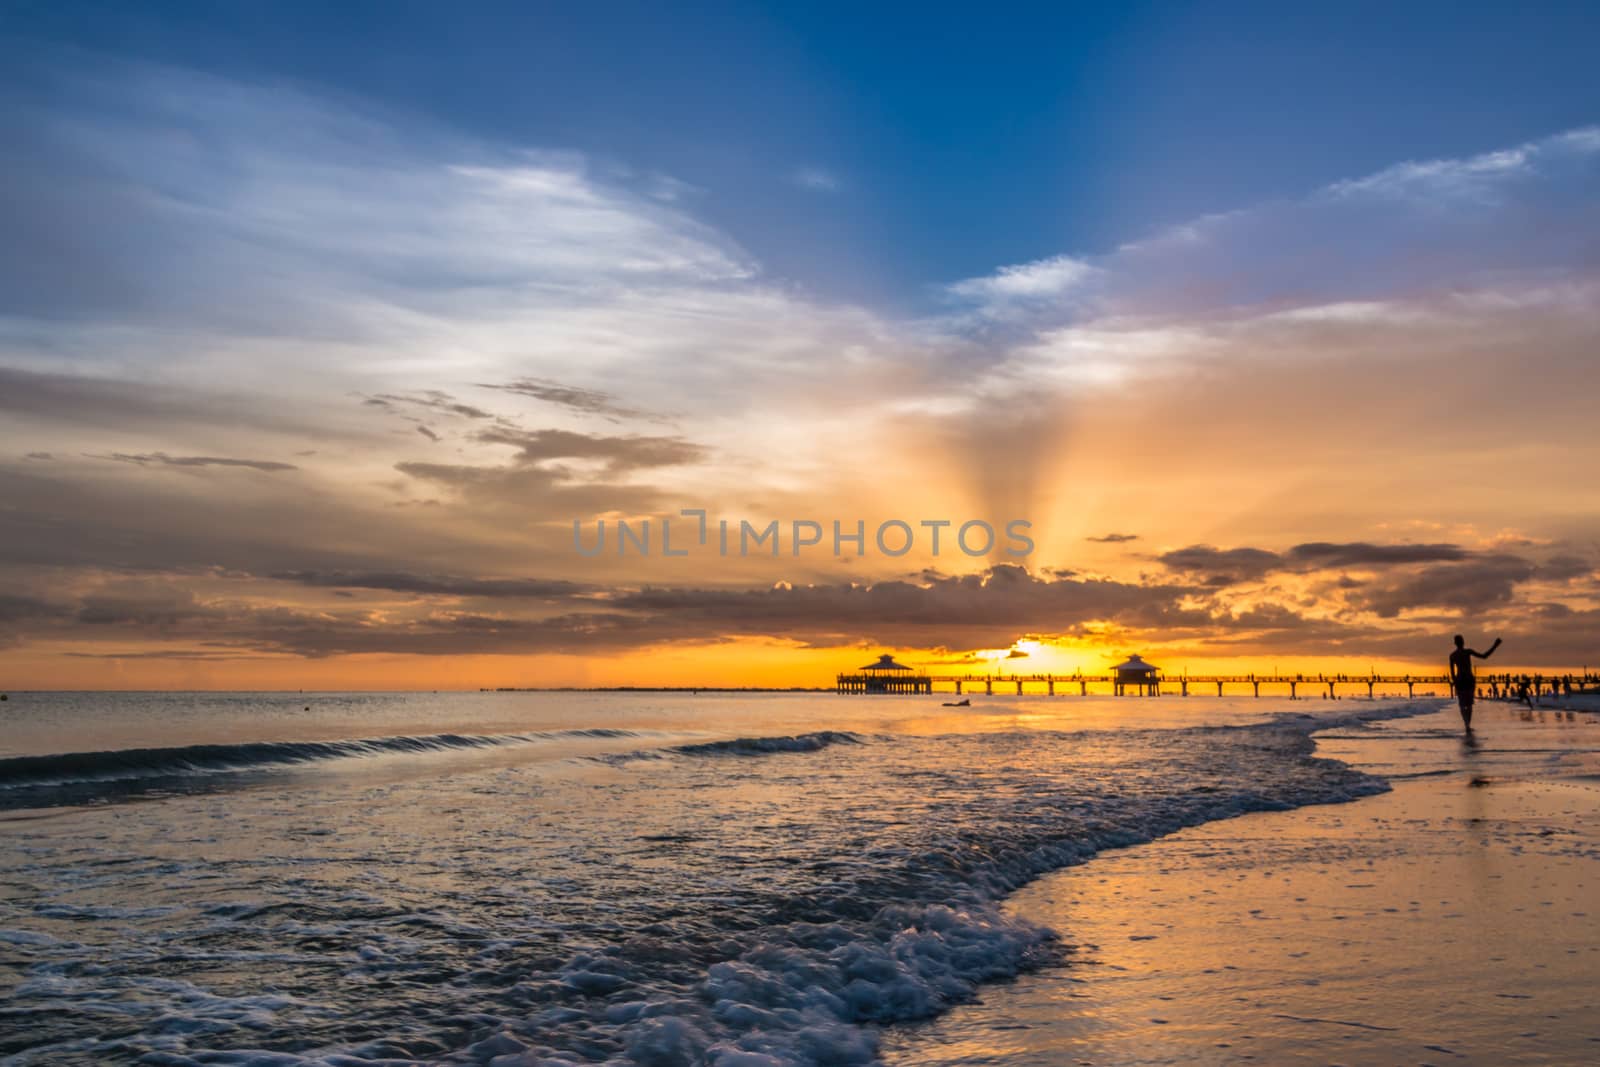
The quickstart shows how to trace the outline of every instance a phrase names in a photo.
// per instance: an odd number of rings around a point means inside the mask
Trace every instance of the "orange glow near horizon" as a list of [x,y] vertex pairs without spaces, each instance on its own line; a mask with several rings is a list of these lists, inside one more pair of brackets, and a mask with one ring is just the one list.
[[[93,671],[61,672],[58,650],[45,649],[11,654],[0,691],[55,690],[407,690],[412,691],[511,688],[788,688],[832,690],[835,674],[855,672],[884,652],[916,670],[939,677],[1011,679],[1038,675],[1106,677],[1115,662],[1140,651],[1173,682],[1184,676],[1334,674],[1357,678],[1370,674],[1436,676],[1446,671],[1443,651],[1437,663],[1372,660],[1355,657],[1167,657],[1152,648],[1063,646],[1024,639],[1018,645],[1031,648],[1026,657],[1011,657],[1011,649],[990,649],[957,658],[944,651],[906,647],[808,648],[769,639],[736,639],[712,644],[669,646],[611,656],[418,656],[360,655],[313,659],[277,656],[209,661],[130,656],[95,660]],[[1584,666],[1531,668],[1498,658],[1481,673],[1578,673]]]

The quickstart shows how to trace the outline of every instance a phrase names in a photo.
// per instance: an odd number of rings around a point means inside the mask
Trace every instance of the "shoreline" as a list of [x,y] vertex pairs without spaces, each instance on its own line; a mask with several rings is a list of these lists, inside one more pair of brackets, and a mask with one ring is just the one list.
[[1477,744],[1463,744],[1456,709],[1318,732],[1316,753],[1388,779],[1390,791],[1342,804],[1253,813],[1188,829],[1045,876],[1007,899],[1005,912],[1054,928],[1068,947],[1064,963],[982,991],[980,999],[927,1022],[885,1032],[883,1060],[895,1067],[1203,1063],[1564,1063],[1600,1057],[1600,908],[1593,907],[1600,866],[1600,718],[1573,711],[1485,702],[1479,706]]

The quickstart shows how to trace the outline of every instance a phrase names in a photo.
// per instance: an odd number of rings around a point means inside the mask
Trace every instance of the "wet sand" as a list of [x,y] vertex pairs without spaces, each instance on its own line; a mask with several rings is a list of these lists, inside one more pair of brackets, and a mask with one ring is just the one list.
[[1568,1064],[1600,1061],[1600,718],[1544,710],[1528,716],[1497,702],[1479,708],[1477,744],[1463,745],[1455,711],[1322,734],[1317,751],[1393,779],[1393,792],[1347,804],[1256,814],[1200,826],[1042,878],[1010,899],[1008,910],[1053,926],[1072,946],[1065,964],[985,991],[981,1002],[886,1036],[885,1059],[897,1065],[1266,1063],[1271,1064]]

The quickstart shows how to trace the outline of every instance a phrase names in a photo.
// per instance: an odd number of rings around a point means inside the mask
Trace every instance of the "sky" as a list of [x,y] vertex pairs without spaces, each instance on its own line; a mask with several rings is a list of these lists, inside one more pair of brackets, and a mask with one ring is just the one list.
[[[1496,663],[1547,671],[1600,663],[1600,506],[1592,372],[1600,330],[1600,76],[1592,71],[1593,5],[1059,5],[994,9],[815,5],[185,4],[0,3],[0,609],[0,688],[430,688],[517,685],[817,685],[887,649],[930,671],[1097,671],[1132,651],[1175,671],[1439,669],[1452,633],[1507,642]],[[996,528],[993,546],[951,544],[969,520]],[[741,554],[738,531],[777,521],[777,537]],[[617,541],[618,522],[654,532],[650,553]],[[866,537],[832,552],[832,523]]]

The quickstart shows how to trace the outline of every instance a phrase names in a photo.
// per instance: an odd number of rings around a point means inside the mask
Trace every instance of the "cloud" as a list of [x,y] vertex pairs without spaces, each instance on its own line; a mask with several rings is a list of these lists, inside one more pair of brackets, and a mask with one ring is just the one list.
[[[1409,338],[1396,347],[1388,337],[1409,334],[1436,350],[1440,338],[1471,339],[1475,325],[1518,318],[1518,304],[1549,299],[1553,291],[1593,275],[1589,238],[1600,226],[1600,206],[1591,193],[1600,177],[1600,128],[1589,127],[1470,158],[1401,164],[1364,177],[1337,182],[1298,198],[1269,202],[1194,219],[1098,254],[1068,254],[1011,266],[951,286],[953,295],[977,304],[977,316],[955,316],[947,325],[981,335],[998,319],[1008,324],[1008,344],[990,350],[1001,374],[1020,383],[1079,389],[1126,388],[1132,380],[1181,375],[1194,367],[1226,362],[1251,347],[1295,359],[1341,337],[1386,345],[1396,357],[1415,346]],[[1593,289],[1579,298],[1592,316]]]
[[82,600],[75,614],[75,622],[92,627],[115,626],[130,627],[161,632],[182,624],[200,620],[214,620],[226,617],[225,611],[203,605],[192,592],[179,590],[164,596],[141,596],[89,595]]
[[615,608],[649,613],[724,634],[778,634],[823,647],[871,641],[904,646],[962,649],[1009,646],[1019,634],[1033,632],[1061,633],[1097,620],[1116,620],[1131,625],[1151,625],[1171,616],[1179,599],[1197,590],[1169,584],[1140,585],[1111,581],[1067,578],[1041,578],[1016,565],[1000,565],[979,574],[925,578],[920,582],[894,581],[801,585],[742,590],[654,588],[616,595],[609,602]]
[[[1358,599],[1385,616],[1393,616],[1406,606],[1439,605],[1481,605],[1481,593],[1463,592],[1452,598],[1431,590],[1442,590],[1452,581],[1473,588],[1485,574],[1498,574],[1512,581],[1524,581],[1536,571],[1532,562],[1504,553],[1471,552],[1455,544],[1372,544],[1363,540],[1343,543],[1316,541],[1295,545],[1284,552],[1246,547],[1223,549],[1202,543],[1164,553],[1157,558],[1171,571],[1200,579],[1210,585],[1232,585],[1259,580],[1274,573],[1309,574],[1348,568],[1371,573],[1409,568],[1409,577],[1377,586],[1370,581],[1349,584],[1364,591]],[[1414,569],[1420,563],[1437,563],[1442,566]]]
[[[542,578],[497,578],[401,571],[283,571],[261,576],[231,575],[230,582],[270,582],[338,593],[360,588],[373,594],[361,604],[304,606],[251,595],[198,595],[182,575],[102,582],[64,603],[25,597],[0,598],[0,633],[37,639],[68,636],[95,655],[142,655],[157,640],[174,656],[197,652],[211,658],[281,655],[312,658],[358,653],[414,655],[631,654],[660,645],[713,643],[747,637],[777,638],[816,648],[853,648],[868,644],[933,649],[938,662],[968,663],[976,649],[1011,648],[1024,636],[1043,642],[1138,645],[1171,657],[1284,654],[1431,657],[1442,639],[1438,626],[1386,626],[1401,611],[1440,606],[1482,613],[1505,603],[1510,588],[1529,570],[1524,560],[1493,555],[1458,563],[1392,565],[1359,595],[1376,597],[1374,618],[1336,616],[1275,596],[1232,608],[1200,585],[1157,581],[1139,583],[1043,576],[1009,564],[966,575],[922,574],[915,578],[872,582],[780,583],[740,588],[680,586],[629,588]],[[1492,623],[1525,644],[1518,663],[1554,662],[1600,632],[1595,612],[1548,604]]]
[[1100,536],[1089,536],[1084,539],[1091,543],[1114,544],[1121,544],[1139,540],[1139,535],[1135,534],[1113,532]]
[[505,427],[498,427],[478,432],[474,438],[481,443],[511,446],[517,450],[517,463],[536,464],[551,460],[570,459],[600,460],[608,477],[641,469],[691,464],[703,460],[708,454],[704,447],[676,436],[605,436],[553,429],[529,431]]
[[1064,255],[1060,255],[1027,263],[1003,267],[993,274],[959,281],[947,287],[949,293],[961,299],[989,305],[1001,305],[1016,302],[1044,301],[1058,299],[1074,291],[1095,275],[1096,269],[1085,261]]
[[1358,580],[1339,573],[1335,586],[1347,608],[1389,620],[1422,609],[1441,609],[1461,613],[1477,613],[1514,602],[1517,587],[1536,578],[1561,581],[1590,572],[1593,565],[1578,557],[1557,554],[1545,566],[1513,553],[1470,551],[1454,544],[1311,543],[1299,544],[1281,553],[1246,547],[1225,550],[1198,544],[1157,557],[1168,569],[1216,589],[1260,581],[1274,574],[1314,576],[1331,571],[1355,570],[1364,576]]
[[34,597],[0,593],[0,624],[54,617],[65,614],[65,609],[58,605]]
[[270,578],[309,586],[339,589],[361,588],[413,594],[474,598],[549,600],[565,600],[596,591],[597,586],[563,580],[520,578],[477,578],[404,573],[284,571],[271,574]]
[[245,468],[266,472],[294,471],[300,469],[292,464],[274,461],[202,456],[171,456],[159,452],[140,454],[115,453],[105,456],[91,456],[140,466],[159,465],[181,467],[228,467]]
[[[294,404],[263,403],[263,393],[216,388],[200,389],[187,382],[170,382],[154,367],[138,367],[128,376],[111,377],[85,373],[75,366],[70,374],[59,370],[60,360],[52,360],[52,370],[0,365],[0,416],[18,422],[49,426],[78,443],[90,432],[116,430],[119,434],[153,436],[183,435],[203,431],[206,439],[215,439],[218,426],[298,442],[336,438],[347,440],[363,436],[333,416],[332,409],[343,406],[335,396],[316,401],[297,400]],[[13,345],[6,346],[0,322],[0,360],[20,358]]]
[[[1093,620],[1117,620],[1131,626],[1185,617],[1172,606],[1185,591],[1173,587],[1041,578],[1005,565],[979,574],[869,584],[785,585],[736,590],[687,587],[599,590],[563,580],[470,578],[397,572],[276,572],[271,580],[325,589],[356,588],[401,594],[413,603],[388,603],[379,611],[357,605],[337,608],[263,604],[257,597],[199,597],[178,577],[114,583],[93,589],[71,604],[48,609],[58,617],[129,643],[155,638],[192,646],[226,644],[241,656],[280,652],[310,658],[367,651],[426,655],[633,651],[655,644],[711,642],[746,636],[780,636],[821,647],[846,647],[868,642],[956,648],[1008,647],[1027,623],[1067,630]],[[486,600],[511,610],[461,608],[462,600]],[[42,610],[30,600],[16,610],[32,619]]]
[[522,378],[503,384],[482,384],[483,388],[495,389],[525,396],[582,414],[602,415],[616,419],[649,418],[644,411],[620,405],[611,393],[563,384],[546,379]]
[[1413,563],[1466,560],[1473,554],[1455,544],[1375,544],[1360,542],[1340,544],[1317,542],[1296,545],[1286,553],[1287,561],[1322,567],[1357,567],[1388,566]]
[[841,183],[837,176],[827,170],[817,167],[806,167],[798,170],[792,175],[792,182],[804,189],[820,192],[836,192],[840,190]]
[[[387,123],[285,87],[249,86],[188,71],[106,64],[97,82],[83,80],[56,98],[76,108],[70,116],[49,110],[17,115],[18,157],[29,162],[7,173],[8,218],[31,219],[0,257],[0,276],[20,280],[24,264],[35,272],[8,310],[76,315],[91,312],[192,326],[201,322],[282,333],[287,328],[370,333],[371,302],[345,303],[353,288],[420,310],[431,294],[536,284],[564,289],[593,281],[726,280],[749,276],[744,256],[718,235],[650,196],[590,174],[582,157],[560,152],[502,152],[443,131],[414,128],[403,134]],[[249,302],[230,298],[238,290],[253,293]]]
[[1158,558],[1170,571],[1200,577],[1207,585],[1218,586],[1256,580],[1283,566],[1283,558],[1273,551],[1245,547],[1223,550],[1210,545],[1199,544],[1165,553]]
[[426,390],[416,394],[404,394],[382,393],[366,398],[365,403],[391,410],[397,405],[416,406],[440,413],[459,416],[475,420],[492,418],[491,413],[477,407],[457,401],[453,396],[440,390]]
[[1443,608],[1465,613],[1481,612],[1495,606],[1512,602],[1516,585],[1533,577],[1537,568],[1527,560],[1512,555],[1494,554],[1458,563],[1431,565],[1403,576],[1365,585],[1351,594],[1352,603],[1383,618],[1393,618],[1406,611],[1428,608]]
[[1438,207],[1442,198],[1482,205],[1499,200],[1509,186],[1541,176],[1556,176],[1578,167],[1600,152],[1600,125],[1574,129],[1544,139],[1463,158],[1446,158],[1398,163],[1366,177],[1336,182],[1322,193],[1331,199],[1358,199],[1372,197],[1406,200]]
[[1597,568],[1596,562],[1592,559],[1568,554],[1557,554],[1545,561],[1537,570],[1537,576],[1542,579],[1564,583],[1576,578],[1586,577],[1594,574]]

